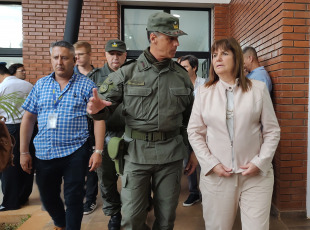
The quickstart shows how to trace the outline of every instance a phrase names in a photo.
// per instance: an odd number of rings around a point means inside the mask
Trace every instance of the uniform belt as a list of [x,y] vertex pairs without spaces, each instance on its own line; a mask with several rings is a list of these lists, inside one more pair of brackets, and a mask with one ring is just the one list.
[[135,139],[147,141],[152,141],[154,142],[159,141],[163,141],[176,136],[180,134],[180,130],[178,129],[174,131],[168,132],[144,132],[132,129],[130,127],[126,126],[125,129],[125,135],[129,137]]

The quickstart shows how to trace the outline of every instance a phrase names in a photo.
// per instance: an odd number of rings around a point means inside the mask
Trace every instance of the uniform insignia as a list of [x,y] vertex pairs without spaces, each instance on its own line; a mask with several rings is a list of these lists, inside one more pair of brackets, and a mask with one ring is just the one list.
[[144,83],[146,82],[142,81],[133,80],[132,79],[128,81],[127,84],[130,85],[143,86],[146,84]]
[[177,22],[175,21],[173,26],[175,30],[176,29],[179,29],[179,26]]
[[99,93],[105,93],[108,89],[109,88],[108,84],[104,83],[100,86],[99,91]]
[[112,45],[112,47],[116,48],[117,47],[119,46],[114,42]]

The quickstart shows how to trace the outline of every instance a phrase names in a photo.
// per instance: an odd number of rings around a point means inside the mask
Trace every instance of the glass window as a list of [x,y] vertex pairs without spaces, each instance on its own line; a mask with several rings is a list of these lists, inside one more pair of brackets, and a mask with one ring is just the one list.
[[210,26],[209,17],[209,11],[202,11],[194,10],[196,11],[184,10],[171,10],[171,14],[179,18],[180,22],[180,28],[189,35],[179,37],[180,46],[178,47],[178,51],[209,51],[210,47],[210,37],[209,24]]
[[1,35],[5,34],[5,36],[0,36],[0,48],[22,48],[23,44],[22,27],[22,7],[21,5],[9,4],[0,4],[0,25]]
[[0,62],[6,62],[7,64],[6,66],[7,68],[11,65],[15,63],[23,63],[23,58],[21,57],[0,57]]
[[[125,9],[124,18],[124,41],[128,50],[143,50],[147,47],[149,46],[149,41],[148,43],[146,28],[147,24],[147,20],[150,14],[161,11],[163,10],[157,10],[149,9],[143,10],[129,9]],[[140,36],[135,36],[138,35]]]
[[8,63],[8,66],[13,63],[22,63],[22,49],[23,45],[22,22],[22,8],[21,4],[15,2],[9,3],[11,2],[1,3],[0,1],[0,29],[2,36],[0,36],[0,53],[1,61],[4,61]]
[[158,12],[167,12],[179,18],[180,22],[180,28],[189,35],[181,36],[179,38],[180,46],[178,47],[175,59],[181,56],[190,54],[196,56],[199,60],[199,64],[198,75],[207,79],[209,70],[210,58],[211,36],[211,10],[209,9],[196,8],[148,7],[126,6],[122,6],[122,39],[126,43],[127,49],[127,59],[136,59],[142,52],[145,49],[149,46],[146,30],[148,17],[153,13]]

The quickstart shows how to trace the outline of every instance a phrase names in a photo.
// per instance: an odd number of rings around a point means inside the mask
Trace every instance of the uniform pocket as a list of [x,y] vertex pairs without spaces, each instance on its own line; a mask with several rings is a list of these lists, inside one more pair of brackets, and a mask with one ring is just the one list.
[[127,114],[138,119],[147,119],[149,114],[152,101],[152,99],[148,96],[152,93],[152,89],[151,88],[147,88],[135,87],[128,86],[125,90],[124,104],[125,108]]
[[173,107],[176,115],[177,114],[182,113],[190,103],[190,99],[189,96],[191,92],[192,91],[188,88],[183,88],[183,87],[181,88],[170,88],[171,100],[171,107]]

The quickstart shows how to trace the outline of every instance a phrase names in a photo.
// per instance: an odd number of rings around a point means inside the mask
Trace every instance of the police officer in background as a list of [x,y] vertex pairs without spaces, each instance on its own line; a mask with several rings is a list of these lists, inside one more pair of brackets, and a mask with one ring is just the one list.
[[[178,36],[187,35],[179,27],[179,19],[167,13],[157,12],[149,17],[147,25],[147,33],[150,45],[135,61],[127,62],[117,71],[110,75],[99,90],[102,101],[94,89],[94,96],[88,104],[88,111],[96,119],[107,119],[119,104],[123,102],[122,111],[125,116],[125,140],[128,144],[127,154],[124,156],[125,160],[124,172],[121,177],[122,181],[121,199],[123,204],[122,209],[122,227],[127,230],[132,229],[140,230],[149,229],[145,222],[146,220],[150,185],[153,192],[154,213],[156,218],[152,230],[164,230],[173,229],[181,186],[180,182],[182,174],[182,163],[187,154],[187,150],[183,140],[182,134],[187,125],[191,111],[193,100],[193,87],[185,69],[172,60],[179,45]],[[196,165],[191,168],[195,169]]]
[[[107,150],[107,144],[112,137],[120,137],[124,134],[125,128],[125,123],[124,118],[121,113],[121,106],[120,104],[113,114],[106,122],[105,146],[103,152],[103,158],[101,166],[97,170],[97,174],[98,176],[100,189],[103,201],[103,211],[106,216],[111,216],[108,226],[108,230],[119,230],[121,223],[121,204],[120,195],[117,189],[117,183],[118,177],[114,163],[109,156]],[[102,85],[110,73],[111,73],[119,69],[124,63],[127,56],[126,45],[123,41],[116,39],[108,40],[105,47],[105,55],[108,62],[103,67],[90,76],[90,79],[93,80],[99,89],[100,94],[102,91]]]

